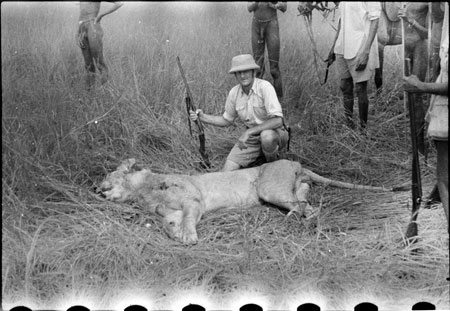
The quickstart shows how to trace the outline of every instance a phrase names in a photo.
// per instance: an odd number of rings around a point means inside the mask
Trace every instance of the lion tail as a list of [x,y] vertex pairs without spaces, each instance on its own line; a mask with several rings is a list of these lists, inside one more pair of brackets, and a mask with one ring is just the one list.
[[338,188],[351,189],[361,190],[378,191],[388,192],[393,191],[393,189],[389,189],[384,187],[385,186],[380,187],[376,186],[364,185],[355,184],[339,181],[332,180],[321,176],[307,169],[303,169],[305,174],[309,176],[313,182],[314,182],[326,185],[330,185]]

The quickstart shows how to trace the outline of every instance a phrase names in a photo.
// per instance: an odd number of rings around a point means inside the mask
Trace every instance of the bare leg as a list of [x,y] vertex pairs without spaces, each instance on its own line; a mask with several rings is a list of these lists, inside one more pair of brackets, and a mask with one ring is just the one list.
[[251,34],[251,39],[253,54],[256,63],[260,68],[255,77],[261,78],[264,76],[265,68],[264,58],[265,46],[266,43],[264,37],[264,29],[260,23],[253,19],[251,29],[252,33]]
[[382,86],[383,80],[382,76],[383,72],[384,54],[384,45],[380,44],[378,41],[379,66],[379,68],[376,68],[375,71],[375,78],[374,78],[377,91],[377,94],[380,94],[382,90]]
[[353,86],[353,79],[351,78],[347,78],[345,79],[341,79],[340,84],[340,88],[343,94],[343,98],[344,112],[346,118],[346,122],[349,127],[351,128],[355,128],[355,125],[353,119],[353,107],[354,103]]
[[108,79],[109,74],[107,65],[106,65],[103,54],[103,31],[100,24],[95,24],[91,23],[89,28],[88,37],[90,45],[91,54],[94,61],[99,70],[101,83],[104,84]]
[[283,95],[282,84],[282,80],[279,66],[280,52],[280,45],[279,26],[277,20],[273,20],[267,25],[266,34],[266,38],[268,54],[270,68],[270,72],[273,79],[273,84],[276,91],[278,97],[281,98]]
[[[427,107],[426,106],[426,95],[417,93],[411,95],[411,97],[413,100],[413,105],[415,113],[415,118],[414,123],[416,127],[417,135],[416,137],[418,149],[421,154],[426,154],[425,127],[425,123],[424,119]],[[427,47],[425,41],[420,41],[415,44],[414,49],[410,56],[412,59],[412,66],[411,70],[412,74],[416,75],[421,81],[425,81],[426,74],[427,70],[427,61],[423,61],[427,59]]]
[[449,213],[449,203],[448,180],[448,141],[435,141],[436,146],[437,150],[437,169],[436,167],[439,192],[444,210],[446,215],[447,223],[447,227],[450,234]]
[[87,71],[86,82],[86,86],[88,90],[90,90],[94,84],[95,78],[95,66],[91,51],[89,42],[86,38],[83,43],[84,43],[84,48],[81,49],[82,54],[85,62],[85,67]]
[[368,110],[369,102],[367,92],[367,81],[363,81],[363,82],[356,83],[356,93],[358,98],[359,114],[360,124],[360,128],[362,129],[366,128],[368,117]]

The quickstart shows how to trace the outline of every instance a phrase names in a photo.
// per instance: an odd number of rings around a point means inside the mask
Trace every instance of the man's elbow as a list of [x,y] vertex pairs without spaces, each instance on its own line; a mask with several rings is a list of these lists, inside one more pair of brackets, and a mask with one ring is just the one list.
[[275,116],[274,119],[277,120],[273,122],[275,122],[275,127],[279,127],[283,125],[283,118],[279,116]]

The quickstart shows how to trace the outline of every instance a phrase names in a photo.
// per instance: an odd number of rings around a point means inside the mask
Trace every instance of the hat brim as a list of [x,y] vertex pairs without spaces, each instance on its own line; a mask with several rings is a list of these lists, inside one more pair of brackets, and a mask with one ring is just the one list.
[[235,73],[237,72],[250,70],[254,69],[259,70],[260,68],[259,66],[255,64],[256,65],[243,65],[234,67],[230,69],[229,73]]

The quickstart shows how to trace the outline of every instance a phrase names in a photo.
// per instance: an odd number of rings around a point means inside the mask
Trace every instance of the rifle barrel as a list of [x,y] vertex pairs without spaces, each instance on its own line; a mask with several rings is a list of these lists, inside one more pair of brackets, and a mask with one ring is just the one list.
[[[178,56],[176,56],[177,63],[185,86],[186,92],[186,99],[189,98],[189,104],[187,100],[186,101],[188,110],[190,109],[194,111],[196,111],[196,109],[192,95],[184,73],[184,71],[182,67],[181,62]],[[203,134],[203,127],[202,122],[198,118],[195,122],[201,134],[202,132]]]

